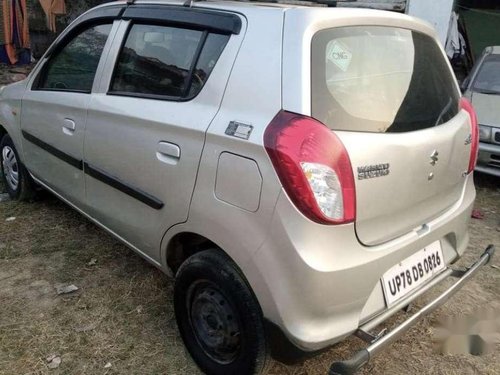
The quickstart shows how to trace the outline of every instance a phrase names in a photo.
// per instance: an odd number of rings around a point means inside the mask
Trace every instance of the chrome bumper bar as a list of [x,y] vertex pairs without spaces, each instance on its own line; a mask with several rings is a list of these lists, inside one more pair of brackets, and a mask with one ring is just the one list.
[[357,336],[370,343],[369,346],[356,352],[350,359],[333,363],[330,368],[329,375],[345,375],[354,374],[374,356],[380,352],[384,348],[398,339],[415,324],[421,319],[443,304],[465,284],[481,267],[485,265],[492,259],[495,249],[493,245],[489,245],[485,250],[482,256],[473,264],[464,271],[448,269],[436,278],[436,281],[431,284],[435,285],[446,277],[451,276],[459,278],[456,282],[438,297],[391,331],[383,335],[375,336],[369,333],[372,328],[380,323],[394,313],[391,308],[391,312],[384,314],[361,326],[356,333]]

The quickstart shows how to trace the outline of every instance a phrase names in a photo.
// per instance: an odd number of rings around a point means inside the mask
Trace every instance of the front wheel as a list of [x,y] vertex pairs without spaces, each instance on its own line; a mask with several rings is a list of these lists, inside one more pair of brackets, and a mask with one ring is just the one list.
[[208,375],[236,374],[241,375],[263,373],[268,362],[268,354],[261,308],[241,272],[231,259],[220,250],[212,249],[195,254],[186,260],[177,273],[175,285],[174,300],[176,319],[182,337],[187,348],[197,365]]
[[9,135],[4,135],[0,143],[0,163],[2,171],[3,181],[7,191],[11,199],[22,200],[29,200],[33,198],[35,193],[34,184],[33,180],[24,166],[21,162],[18,153],[12,140]]

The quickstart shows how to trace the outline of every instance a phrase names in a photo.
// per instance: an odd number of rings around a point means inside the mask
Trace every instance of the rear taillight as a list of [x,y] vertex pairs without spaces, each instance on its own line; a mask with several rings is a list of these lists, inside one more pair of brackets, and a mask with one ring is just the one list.
[[356,211],[354,177],[349,157],[344,146],[338,137],[322,123],[309,117],[284,111],[280,111],[266,129],[264,136],[264,144],[285,191],[298,209],[307,217],[316,222],[324,224],[340,224],[354,221]]
[[476,165],[478,156],[479,135],[479,131],[477,117],[476,113],[470,101],[465,98],[461,98],[460,105],[461,109],[467,111],[470,117],[471,127],[471,144],[469,164],[468,169],[468,173],[471,173],[474,169]]

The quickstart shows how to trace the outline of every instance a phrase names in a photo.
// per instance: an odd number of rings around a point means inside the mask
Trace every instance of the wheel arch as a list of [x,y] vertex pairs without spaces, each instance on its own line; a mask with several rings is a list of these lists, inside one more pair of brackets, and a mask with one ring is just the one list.
[[208,237],[206,235],[187,230],[183,230],[175,234],[170,238],[169,238],[163,254],[163,259],[166,263],[166,265],[172,276],[175,276],[180,267],[188,258],[197,253],[210,249],[218,249],[228,257],[238,268],[248,282],[250,281],[246,273],[246,268],[247,262],[242,263],[237,254],[233,254],[219,244],[219,242]]
[[1,124],[0,125],[0,141],[7,133],[8,135],[8,133],[5,127]]
[[165,257],[166,263],[174,276],[183,262],[191,256],[197,253],[210,248],[217,248],[224,251],[221,247],[211,240],[204,236],[193,232],[186,231],[175,234],[172,238],[170,238],[166,247]]
[[280,321],[274,318],[279,316],[276,305],[270,289],[266,282],[261,270],[256,262],[250,249],[245,248],[245,244],[239,241],[234,237],[221,229],[221,237],[216,235],[212,236],[206,231],[192,230],[201,227],[198,225],[194,225],[188,221],[173,227],[164,235],[161,246],[160,257],[163,271],[175,278],[177,272],[182,263],[191,256],[201,251],[212,248],[216,248],[220,250],[237,266],[259,302],[265,318],[270,318],[275,324]]

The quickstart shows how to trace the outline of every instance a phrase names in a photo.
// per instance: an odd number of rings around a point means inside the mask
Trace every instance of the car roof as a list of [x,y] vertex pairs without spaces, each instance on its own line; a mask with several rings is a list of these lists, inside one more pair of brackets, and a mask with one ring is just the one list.
[[[190,4],[192,8],[207,8],[236,11],[244,12],[245,9],[258,9],[270,11],[279,11],[281,12],[292,9],[296,11],[305,13],[318,11],[328,13],[332,12],[336,13],[345,14],[350,16],[355,15],[362,16],[366,15],[371,16],[384,16],[392,18],[398,18],[428,25],[431,25],[424,21],[401,13],[382,10],[364,8],[334,7],[327,7],[323,4],[297,0],[289,0],[291,3],[276,3],[256,0],[252,1],[239,0],[205,0],[201,1],[194,1]],[[168,5],[183,6],[187,0],[119,0],[105,3],[97,7],[104,7],[118,4],[153,5]]]
[[[209,0],[197,1],[193,0],[191,4],[191,8],[203,8],[207,7],[225,9],[231,8],[232,9],[239,8],[241,9],[250,8],[281,9],[300,8],[321,7],[320,3],[316,5],[311,2],[311,6],[304,2],[300,3],[300,0],[295,3],[277,3],[261,1],[249,1],[227,0]],[[137,0],[133,1],[121,0],[105,3],[99,6],[106,6],[116,4],[127,4],[143,5],[147,4],[162,5],[160,4],[182,6],[186,4],[186,0]]]
[[[302,18],[313,19],[317,20],[327,18],[335,19],[346,18],[354,20],[364,20],[363,22],[372,22],[369,20],[378,20],[392,25],[415,30],[422,32],[434,37],[436,36],[435,30],[428,22],[401,13],[363,8],[333,7],[324,7],[319,4],[315,4],[307,5],[307,3],[302,2],[282,4],[257,1],[206,0],[204,1],[193,1],[191,5],[192,9],[210,9],[234,12],[246,15],[250,12],[255,13],[261,13],[290,12],[295,14]],[[187,0],[122,0],[102,4],[96,8],[111,6],[131,4],[140,5],[160,5],[183,6]]]
[[[199,1],[193,0],[191,4],[192,7],[202,7],[205,5],[218,6],[216,7],[224,8],[228,6],[245,8],[249,7],[266,8],[299,8],[320,7],[324,7],[324,5],[312,3],[308,4],[307,1],[293,0],[289,3],[281,3],[251,0],[247,1],[241,0],[242,1],[234,0],[207,0]],[[156,4],[179,5],[184,5],[187,0],[134,0],[133,4]],[[127,1],[118,1],[123,3],[127,3]]]

